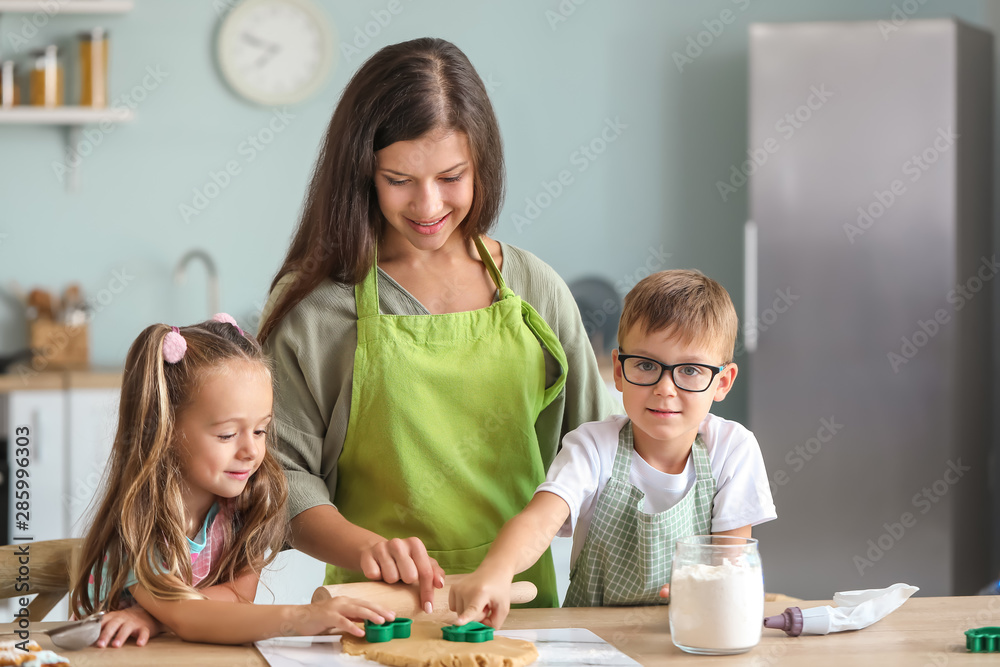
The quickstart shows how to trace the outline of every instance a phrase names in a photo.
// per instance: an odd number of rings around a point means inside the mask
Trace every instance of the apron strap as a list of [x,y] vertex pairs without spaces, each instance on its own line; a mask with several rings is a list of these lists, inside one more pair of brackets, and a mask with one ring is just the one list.
[[[377,316],[379,312],[377,250],[376,244],[375,261],[372,268],[361,283],[355,286],[355,293],[358,312],[358,319]],[[476,237],[475,242],[479,254],[500,294],[500,300],[515,295],[506,285],[504,280],[491,255],[480,237]]]
[[696,480],[714,479],[711,467],[711,462],[707,452],[707,448],[703,441],[700,433],[699,433],[692,448],[693,460],[696,472]]
[[378,274],[377,258],[378,254],[376,242],[374,256],[375,258],[371,269],[362,281],[355,286],[355,297],[359,319],[374,317],[379,315]]
[[619,443],[616,452],[611,475],[612,479],[628,483],[631,469],[631,459],[634,446],[634,442],[633,429],[631,420],[627,420],[619,432]]
[[490,253],[483,242],[481,237],[477,236],[475,240],[476,248],[494,283],[500,293],[500,300],[515,295],[506,285],[505,282]]

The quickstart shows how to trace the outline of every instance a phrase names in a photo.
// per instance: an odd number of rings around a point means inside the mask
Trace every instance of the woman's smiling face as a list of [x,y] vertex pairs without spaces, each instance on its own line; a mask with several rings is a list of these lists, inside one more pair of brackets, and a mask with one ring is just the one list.
[[388,223],[383,242],[390,247],[404,242],[420,250],[437,250],[443,247],[468,214],[473,202],[473,167],[467,138],[464,133],[446,130],[435,130],[415,140],[396,142],[376,152],[377,165],[375,177],[376,190],[381,210]]

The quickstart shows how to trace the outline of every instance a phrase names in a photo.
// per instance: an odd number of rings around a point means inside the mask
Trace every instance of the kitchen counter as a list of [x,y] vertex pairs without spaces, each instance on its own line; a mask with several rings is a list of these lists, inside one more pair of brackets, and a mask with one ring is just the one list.
[[[794,638],[786,637],[782,631],[765,629],[760,644],[749,652],[735,656],[696,656],[683,653],[669,640],[668,607],[560,609],[533,609],[512,611],[504,629],[571,627],[587,628],[644,665],[747,665],[775,667],[785,665],[820,667],[839,665],[906,666],[996,663],[997,655],[966,653],[964,631],[969,628],[1000,625],[1000,596],[976,597],[912,598],[893,614],[863,631]],[[132,665],[174,666],[178,665],[266,667],[267,663],[253,647],[229,647],[185,643],[172,636],[162,636],[152,640],[147,647],[140,648],[131,643],[122,649],[87,649],[83,651],[62,653],[76,667],[99,664],[103,666]],[[764,608],[768,615],[781,613],[787,602],[768,602]],[[44,648],[53,648],[47,636],[32,635]],[[801,607],[818,606],[830,602],[799,602]],[[41,628],[57,625],[52,622],[32,625]],[[12,625],[0,626],[0,631],[10,631]]]
[[0,394],[26,390],[49,390],[97,388],[120,388],[122,380],[122,371],[118,369],[94,369],[75,371],[49,371],[23,375],[16,373],[0,374]]

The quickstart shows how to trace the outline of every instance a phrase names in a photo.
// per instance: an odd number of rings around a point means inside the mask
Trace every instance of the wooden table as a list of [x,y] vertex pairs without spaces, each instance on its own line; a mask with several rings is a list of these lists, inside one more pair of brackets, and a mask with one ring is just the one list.
[[[884,620],[862,631],[794,638],[786,637],[782,631],[765,629],[760,644],[748,653],[735,656],[695,656],[684,653],[671,644],[667,607],[515,610],[511,613],[505,629],[572,627],[587,628],[644,665],[752,665],[756,667],[852,665],[927,667],[973,664],[999,664],[1000,655],[966,653],[964,631],[973,627],[1000,626],[1000,596],[983,597],[913,598]],[[185,643],[172,636],[153,639],[148,646],[140,648],[131,643],[120,649],[88,649],[76,652],[62,652],[75,667],[151,665],[155,666],[266,667],[267,663],[253,647],[229,647]],[[765,608],[767,615],[781,613],[787,604],[783,602],[767,602]],[[46,635],[32,635],[44,648],[53,648]],[[830,603],[821,601],[800,603],[802,608]],[[50,627],[53,623],[41,623],[37,627]]]

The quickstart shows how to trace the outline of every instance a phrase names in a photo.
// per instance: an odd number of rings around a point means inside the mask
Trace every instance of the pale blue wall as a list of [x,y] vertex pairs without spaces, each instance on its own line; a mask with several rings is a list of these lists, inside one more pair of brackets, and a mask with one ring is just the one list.
[[[189,286],[173,286],[171,269],[186,249],[207,248],[220,264],[222,307],[244,322],[252,321],[281,259],[296,218],[318,145],[341,89],[362,60],[383,45],[429,34],[457,42],[491,84],[508,154],[509,195],[496,236],[537,253],[569,281],[593,273],[630,284],[648,261],[656,268],[695,267],[722,281],[742,308],[742,226],[746,213],[745,189],[723,203],[714,184],[746,157],[747,24],[752,21],[888,19],[895,5],[918,7],[918,19],[955,15],[975,24],[988,22],[988,0],[743,0],[681,1],[539,0],[401,0],[403,9],[350,63],[343,55],[328,85],[315,99],[290,109],[295,118],[252,163],[240,151],[240,143],[266,126],[273,112],[244,103],[221,82],[213,57],[213,38],[220,19],[208,0],[138,0],[134,12],[118,17],[57,16],[30,42],[33,48],[91,25],[107,25],[112,34],[112,98],[141,85],[149,67],[168,74],[137,106],[137,120],[110,133],[83,162],[80,191],[70,195],[52,172],[64,146],[61,131],[52,127],[0,126],[0,236],[0,282],[57,289],[77,279],[91,296],[108,287],[118,269],[134,278],[92,321],[92,358],[97,365],[120,365],[131,339],[150,322],[187,323],[207,316],[202,269],[194,268]],[[342,41],[350,40],[389,0],[320,0]],[[177,209],[230,160],[239,161],[243,172],[189,225]],[[563,168],[572,171],[574,181],[531,225],[518,227],[512,220]],[[671,57],[726,9],[736,17],[696,60],[679,72]],[[573,151],[599,136],[608,119],[617,119],[627,127],[584,172]],[[25,345],[24,323],[19,311],[0,301],[0,355]],[[23,15],[0,17],[0,52],[10,57],[13,35],[21,34]],[[745,415],[745,394],[737,390],[720,412],[740,419]],[[561,7],[576,7],[568,19],[551,25],[549,16]],[[671,256],[659,267],[656,254],[661,248]]]

